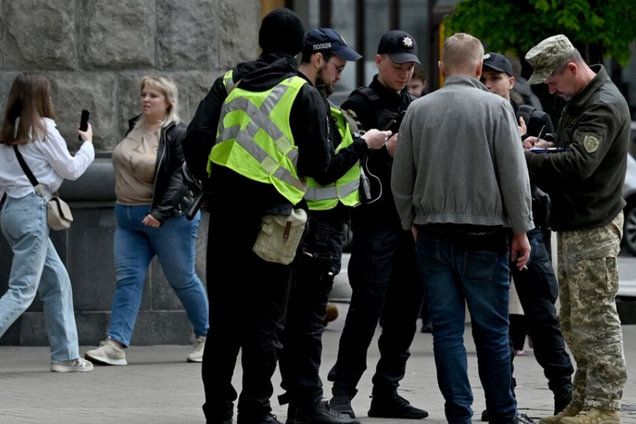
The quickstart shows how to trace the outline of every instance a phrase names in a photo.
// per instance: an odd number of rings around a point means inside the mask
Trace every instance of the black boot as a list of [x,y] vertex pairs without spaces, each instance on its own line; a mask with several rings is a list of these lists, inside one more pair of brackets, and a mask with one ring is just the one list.
[[389,418],[410,419],[418,419],[425,418],[429,415],[427,411],[412,406],[407,400],[395,393],[388,396],[380,396],[374,395],[372,399],[370,410],[368,412],[369,417]]
[[329,405],[328,401],[321,401],[313,410],[308,410],[290,405],[288,408],[288,416],[286,424],[360,424],[360,421],[347,415],[334,410]]
[[243,414],[242,416],[239,412],[237,419],[237,424],[283,424],[279,421],[278,421],[276,416],[270,413],[260,417],[253,417],[251,416],[247,417]]
[[345,414],[352,418],[355,418],[355,414],[352,408],[351,404],[352,396],[344,395],[334,395],[329,402],[330,408],[342,414]]
[[564,410],[566,407],[571,402],[572,396],[571,390],[562,390],[564,391],[555,392],[554,397],[554,415],[556,415]]

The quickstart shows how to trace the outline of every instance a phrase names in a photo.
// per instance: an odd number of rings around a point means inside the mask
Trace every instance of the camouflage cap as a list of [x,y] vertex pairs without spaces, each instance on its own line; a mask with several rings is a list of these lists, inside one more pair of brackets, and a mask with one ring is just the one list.
[[545,81],[559,65],[561,65],[574,50],[574,47],[565,35],[560,34],[547,38],[528,51],[525,57],[529,64],[534,68],[534,72],[528,81],[531,84],[539,84]]

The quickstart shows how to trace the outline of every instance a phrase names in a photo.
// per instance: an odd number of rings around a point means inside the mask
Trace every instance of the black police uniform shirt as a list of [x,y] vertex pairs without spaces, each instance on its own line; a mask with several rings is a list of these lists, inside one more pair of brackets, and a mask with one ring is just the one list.
[[[386,148],[368,151],[362,162],[363,170],[369,179],[371,190],[371,200],[353,210],[352,215],[353,220],[367,221],[390,227],[401,228],[400,219],[395,206],[391,189],[391,172],[393,159],[389,154]],[[373,128],[384,129],[391,120],[395,119],[396,123],[391,127],[391,131],[398,132],[399,124],[409,105],[415,98],[408,93],[407,86],[399,93],[383,85],[375,74],[369,87],[379,98],[373,102],[366,96],[355,91],[350,96],[342,105],[343,110],[352,110],[365,131]]]

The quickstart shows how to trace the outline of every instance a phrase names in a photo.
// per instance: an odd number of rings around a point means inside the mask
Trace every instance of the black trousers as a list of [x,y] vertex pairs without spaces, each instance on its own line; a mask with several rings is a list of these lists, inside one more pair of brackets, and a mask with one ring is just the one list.
[[243,369],[242,388],[238,402],[238,422],[242,424],[260,423],[263,417],[271,411],[270,400],[274,390],[271,381],[282,346],[279,340],[282,331],[291,282],[292,267],[264,261],[251,251],[259,230],[260,217],[251,215],[237,215],[233,209],[230,213],[212,212],[210,218],[207,254],[207,287],[210,306],[210,327],[207,338],[202,367],[202,375],[206,399],[203,409],[208,423],[217,424],[232,417],[234,402],[237,398],[237,392],[231,382],[238,355],[241,350],[241,365]]
[[289,300],[287,317],[283,337],[283,349],[279,362],[282,379],[281,385],[286,393],[279,397],[281,404],[290,403],[294,406],[309,410],[314,409],[323,398],[323,385],[318,373],[321,362],[323,325],[326,315],[326,308],[334,277],[340,270],[343,242],[343,221],[334,222],[324,221],[316,214],[317,219],[310,219],[310,230],[304,240],[303,253],[298,256]]
[[532,340],[534,353],[537,361],[543,369],[550,388],[555,394],[572,389],[571,376],[573,372],[573,366],[565,347],[565,343],[558,320],[555,305],[558,294],[558,284],[551,261],[549,246],[549,233],[544,236],[540,229],[534,229],[527,233],[532,249],[530,259],[527,265],[527,270],[519,271],[516,267],[512,267],[512,273],[516,289],[524,311],[528,332]]
[[394,393],[405,374],[406,362],[410,355],[409,349],[416,331],[416,324],[423,299],[424,287],[415,264],[414,240],[411,232],[370,223],[353,222],[352,249],[348,272],[352,291],[351,303],[340,340],[337,361],[327,378],[334,383],[332,391],[334,395],[347,395],[353,397],[357,392],[356,386],[367,367],[367,352],[383,309],[385,320],[378,343],[381,356],[372,380],[374,396],[387,396]]

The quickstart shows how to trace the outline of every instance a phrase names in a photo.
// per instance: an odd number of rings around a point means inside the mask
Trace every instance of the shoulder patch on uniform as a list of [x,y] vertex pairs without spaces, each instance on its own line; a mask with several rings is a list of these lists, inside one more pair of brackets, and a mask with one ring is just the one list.
[[585,149],[588,153],[593,153],[597,151],[600,145],[601,141],[601,140],[598,136],[591,134],[586,134],[583,141],[583,145]]

